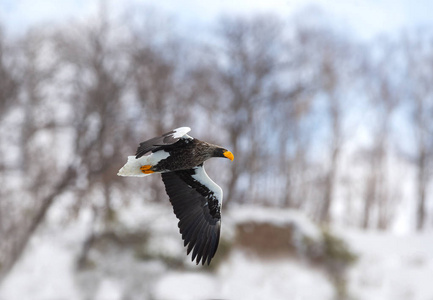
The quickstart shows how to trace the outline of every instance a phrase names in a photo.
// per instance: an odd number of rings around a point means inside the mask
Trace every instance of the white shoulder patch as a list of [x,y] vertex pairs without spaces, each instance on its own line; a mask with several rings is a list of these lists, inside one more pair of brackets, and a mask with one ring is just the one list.
[[217,198],[220,205],[222,204],[223,196],[223,192],[220,186],[217,185],[207,174],[204,168],[204,166],[200,166],[195,168],[195,174],[191,176],[199,182],[205,186],[211,191],[213,192],[215,197]]
[[174,129],[173,138],[181,138],[183,137],[188,138],[192,138],[186,134],[190,131],[191,131],[191,128],[189,127],[179,127],[181,128]]
[[162,160],[167,158],[171,155],[169,153],[163,150],[159,150],[159,151],[152,153],[151,154],[147,156],[147,159],[146,164],[151,165],[153,166],[157,164]]

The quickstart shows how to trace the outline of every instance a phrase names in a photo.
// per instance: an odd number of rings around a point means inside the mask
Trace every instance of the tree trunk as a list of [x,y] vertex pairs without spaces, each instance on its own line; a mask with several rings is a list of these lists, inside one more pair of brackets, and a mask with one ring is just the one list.
[[420,152],[418,162],[418,174],[417,191],[418,195],[417,212],[416,227],[417,231],[422,231],[424,227],[425,220],[426,214],[425,208],[426,190],[426,165],[425,167],[426,159],[426,152],[422,149]]

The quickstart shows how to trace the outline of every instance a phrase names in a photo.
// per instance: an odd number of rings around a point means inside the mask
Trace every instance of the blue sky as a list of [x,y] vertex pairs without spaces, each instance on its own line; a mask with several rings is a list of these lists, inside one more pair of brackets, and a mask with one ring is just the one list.
[[[117,12],[132,4],[146,4],[160,9],[175,17],[181,23],[187,26],[208,25],[223,13],[249,14],[263,12],[272,12],[285,17],[307,6],[315,5],[321,8],[338,24],[343,28],[347,28],[363,39],[369,39],[383,33],[398,33],[402,28],[410,29],[433,24],[433,1],[429,0],[339,0],[239,0],[235,1],[229,0],[208,1],[196,0],[162,0],[158,1],[144,0],[108,0],[103,3],[109,6],[111,12]],[[0,22],[7,28],[8,32],[17,33],[23,33],[30,25],[45,22],[60,22],[64,20],[89,17],[98,10],[101,0],[0,0]]]

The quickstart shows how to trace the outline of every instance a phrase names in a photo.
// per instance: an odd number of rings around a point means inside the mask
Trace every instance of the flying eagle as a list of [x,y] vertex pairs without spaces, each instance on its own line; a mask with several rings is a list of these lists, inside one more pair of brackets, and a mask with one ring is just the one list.
[[234,156],[231,152],[221,147],[193,138],[187,134],[191,129],[187,127],[181,127],[162,135],[140,143],[135,156],[129,156],[127,162],[119,171],[117,175],[122,176],[145,176],[155,173],[160,173],[175,214],[179,220],[178,225],[188,255],[192,250],[192,262],[196,259],[196,263],[209,264],[217,249],[220,235],[221,213],[221,208],[223,196],[223,191],[217,184],[208,177],[203,165],[206,160],[213,157],[223,157],[233,160]]

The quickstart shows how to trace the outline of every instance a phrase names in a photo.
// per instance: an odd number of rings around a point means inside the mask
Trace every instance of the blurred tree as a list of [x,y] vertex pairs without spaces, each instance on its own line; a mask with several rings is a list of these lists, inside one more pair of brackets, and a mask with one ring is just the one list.
[[227,131],[230,147],[237,156],[236,161],[232,166],[227,192],[231,196],[229,201],[244,202],[255,202],[263,191],[266,176],[271,175],[275,161],[271,160],[278,145],[274,141],[264,144],[263,140],[270,140],[274,130],[270,125],[275,103],[279,100],[285,101],[289,93],[278,84],[287,63],[284,53],[284,37],[282,33],[283,24],[276,16],[262,15],[250,19],[246,18],[225,18],[221,19],[218,33],[222,44],[222,52],[218,59],[218,65],[214,68],[218,72],[217,81],[218,88],[213,89],[220,91],[218,106],[224,119],[224,127]]
[[[383,230],[389,226],[394,210],[399,191],[399,187],[390,187],[390,181],[388,161],[388,153],[392,147],[392,141],[390,141],[392,129],[392,120],[393,114],[398,108],[400,102],[401,94],[400,89],[402,78],[393,74],[394,70],[398,67],[397,45],[387,40],[383,40],[378,43],[375,53],[379,58],[369,57],[362,75],[365,82],[365,92],[371,103],[375,117],[372,123],[372,134],[373,144],[368,154],[367,164],[369,165],[369,170],[367,175],[365,191],[364,207],[362,219],[362,228],[368,228],[373,226]],[[376,210],[377,222],[373,225],[373,210]]]
[[325,169],[322,179],[323,189],[322,193],[323,197],[321,202],[318,207],[318,220],[322,223],[331,223],[331,216],[332,206],[335,199],[335,192],[338,176],[340,157],[345,138],[344,125],[345,116],[348,108],[348,102],[346,98],[350,91],[350,87],[354,80],[355,72],[360,62],[354,50],[354,45],[339,34],[331,29],[317,28],[313,26],[310,30],[309,35],[311,41],[310,45],[311,49],[322,49],[310,57],[316,65],[316,84],[318,87],[316,96],[316,100],[324,106],[324,113],[326,113],[328,121],[327,140],[330,143],[324,147],[329,147],[327,152],[328,158],[325,164]]
[[410,108],[410,116],[415,139],[414,148],[415,155],[414,160],[417,171],[416,182],[417,203],[416,216],[416,229],[420,231],[424,229],[427,215],[426,204],[428,197],[427,193],[428,185],[431,180],[431,169],[433,150],[433,141],[432,137],[433,127],[433,88],[431,83],[433,79],[433,75],[431,67],[433,60],[433,56],[432,39],[431,35],[422,32],[410,36],[403,37],[403,44],[405,55],[406,71],[405,75],[406,99]]
[[[48,209],[56,197],[66,190],[73,180],[74,174],[73,169],[67,168],[57,173],[59,165],[54,155],[55,151],[56,141],[54,134],[56,130],[56,107],[50,104],[51,85],[56,67],[56,59],[52,56],[50,61],[45,60],[52,49],[46,42],[46,32],[34,30],[28,33],[14,48],[14,55],[17,59],[14,70],[20,79],[17,91],[10,94],[15,104],[15,117],[5,118],[10,120],[11,124],[6,124],[6,128],[11,128],[13,135],[6,144],[8,153],[18,153],[11,157],[8,163],[11,171],[7,173],[8,183],[17,187],[6,199],[2,199],[2,205],[9,206],[8,214],[1,215],[2,222],[7,223],[8,230],[2,238],[1,247],[5,247],[0,258],[0,280],[4,277],[19,258],[33,233],[44,218]],[[15,120],[17,116],[20,121]]]
[[0,27],[0,187],[0,242],[0,254],[0,281],[3,276],[2,269],[9,268],[9,257],[13,251],[12,246],[9,242],[13,237],[13,232],[16,221],[11,219],[10,214],[16,211],[10,197],[14,194],[14,190],[10,186],[9,178],[13,172],[13,167],[7,154],[11,150],[8,146],[10,139],[8,135],[13,125],[8,123],[8,118],[12,109],[17,108],[17,103],[16,98],[19,91],[19,81],[15,78],[17,70],[17,66],[13,62],[13,47],[3,34],[3,28]]
[[[135,108],[131,121],[134,125],[132,129],[135,140],[133,152],[140,141],[159,135],[177,127],[184,126],[194,127],[196,121],[195,92],[192,86],[193,82],[188,80],[188,74],[190,70],[189,48],[186,42],[180,39],[174,29],[173,22],[167,17],[149,9],[138,9],[129,15],[126,23],[131,36],[126,49],[128,54],[129,64],[129,72],[131,76],[130,86],[135,99],[134,104]],[[158,175],[147,179],[152,196],[148,200],[158,201],[162,199],[168,204],[163,186]]]
[[0,116],[4,116],[12,105],[15,98],[17,94],[19,85],[17,79],[13,75],[10,69],[13,65],[11,60],[10,45],[8,45],[3,33],[3,30],[0,26]]
[[68,95],[68,105],[72,112],[69,117],[69,125],[74,137],[72,146],[73,165],[79,172],[78,180],[81,184],[77,189],[78,197],[74,205],[77,212],[81,205],[90,205],[98,217],[94,221],[103,223],[107,226],[116,219],[113,203],[113,191],[124,183],[116,176],[119,167],[123,163],[125,150],[128,141],[131,137],[130,129],[126,121],[128,110],[121,101],[128,81],[128,67],[125,61],[125,55],[121,50],[127,41],[120,39],[121,33],[113,27],[102,9],[100,21],[95,24],[78,27],[67,34],[59,33],[56,37],[56,45],[65,68],[71,69],[74,75],[67,79],[67,85],[73,87]]
[[[281,194],[275,196],[281,199],[277,202],[286,207],[298,209],[306,209],[310,205],[312,183],[310,175],[313,165],[308,157],[311,153],[315,131],[313,118],[314,95],[318,92],[316,81],[315,71],[316,66],[311,63],[311,56],[315,52],[310,46],[310,33],[298,24],[292,24],[292,29],[283,42],[284,46],[283,53],[286,58],[279,67],[280,72],[277,76],[277,83],[278,87],[267,104],[269,125],[264,138],[272,140],[267,150],[268,154],[267,160],[272,162],[273,166],[267,175],[272,183],[265,193],[271,196],[276,189]],[[281,182],[273,180],[277,174],[281,178]]]

